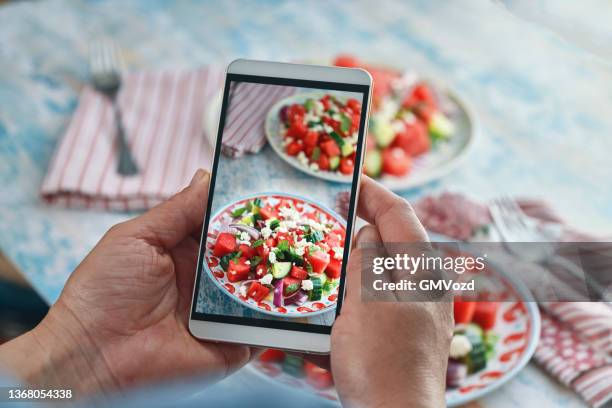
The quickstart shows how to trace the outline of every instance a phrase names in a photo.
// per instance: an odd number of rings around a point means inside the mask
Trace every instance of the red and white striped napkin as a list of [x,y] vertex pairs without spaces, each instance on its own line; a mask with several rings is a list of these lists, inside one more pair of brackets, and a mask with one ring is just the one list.
[[247,153],[253,154],[258,152],[266,145],[266,139],[264,131],[266,116],[271,107],[280,100],[295,93],[296,87],[240,82],[235,82],[230,89],[229,102],[223,136],[222,149],[223,153],[231,157],[240,157]]
[[198,168],[210,168],[212,149],[204,133],[203,116],[213,96],[221,90],[224,71],[214,66],[191,71],[146,72],[129,74],[124,78],[124,84],[118,97],[118,102],[122,112],[123,123],[130,148],[140,170],[137,176],[123,177],[117,173],[117,157],[114,118],[110,101],[89,87],[85,87],[80,97],[79,104],[65,134],[58,145],[43,183],[41,193],[46,201],[70,207],[100,208],[118,210],[136,210],[148,208],[169,197],[188,184],[193,172]]
[[[224,77],[223,69],[211,66],[193,71],[142,72],[127,75],[118,98],[128,143],[140,170],[137,176],[125,177],[116,173],[117,157],[114,118],[110,102],[90,87],[85,87],[81,95],[78,107],[65,134],[58,145],[41,189],[42,196],[48,202],[70,207],[98,208],[116,210],[139,210],[148,208],[170,197],[186,185],[196,168],[210,168],[213,148],[210,143],[217,135],[205,135],[204,122],[205,113],[215,101],[214,96],[222,89]],[[277,101],[290,95],[295,91],[294,87],[239,82],[232,85],[222,147],[222,151],[231,158],[259,152],[266,144],[264,124],[268,111]]]
[[[551,302],[540,304],[543,322],[540,342],[535,354],[535,360],[555,378],[578,393],[593,407],[601,407],[612,401],[612,306],[606,303],[584,302]],[[415,204],[415,210],[421,221],[429,230],[462,240],[467,239],[484,226],[491,225],[492,221],[486,206],[461,195],[447,192],[437,196],[429,196]],[[548,206],[539,201],[516,201],[528,215],[544,222],[557,223],[562,231],[561,239],[567,241],[590,241],[595,239],[584,234],[576,232],[565,226]]]

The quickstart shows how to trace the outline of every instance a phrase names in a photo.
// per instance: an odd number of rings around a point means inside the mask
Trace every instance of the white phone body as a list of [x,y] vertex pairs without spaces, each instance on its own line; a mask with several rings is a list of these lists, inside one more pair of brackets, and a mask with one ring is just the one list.
[[[210,341],[234,343],[260,347],[266,347],[312,353],[330,353],[330,334],[291,330],[205,320],[194,318],[195,305],[198,285],[196,280],[194,287],[189,327],[191,334],[199,339]],[[360,69],[259,61],[239,59],[231,62],[227,69],[227,74],[235,74],[301,80],[320,81],[367,86],[369,90],[367,97],[367,105],[361,107],[365,112],[367,124],[371,94],[372,79],[367,71]],[[365,149],[364,145],[359,156],[355,158],[355,165],[361,175]],[[347,243],[346,248],[352,248],[352,243],[356,211],[352,211],[353,215],[351,222],[353,226],[351,233],[346,236]],[[354,208],[356,208],[359,191],[359,181],[353,188],[355,192]],[[200,246],[205,245],[207,231],[203,231]],[[363,134],[362,141],[363,145],[367,135],[367,125],[362,130]],[[198,265],[200,271],[203,254],[201,249]],[[217,129],[217,139],[222,137],[222,131]],[[338,296],[343,299],[344,290]],[[220,153],[215,151],[215,157]],[[219,142],[214,144],[219,147]],[[214,191],[209,191],[210,196]]]

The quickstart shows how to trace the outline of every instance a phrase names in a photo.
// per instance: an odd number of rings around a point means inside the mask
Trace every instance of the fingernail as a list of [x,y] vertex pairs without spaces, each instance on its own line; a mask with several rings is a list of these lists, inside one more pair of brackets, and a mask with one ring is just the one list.
[[367,243],[370,245],[380,242],[379,234],[375,227],[371,225],[366,225],[358,232],[356,242],[357,245],[360,246]]
[[206,171],[202,169],[198,169],[192,178],[189,185],[192,186],[206,179],[207,172]]

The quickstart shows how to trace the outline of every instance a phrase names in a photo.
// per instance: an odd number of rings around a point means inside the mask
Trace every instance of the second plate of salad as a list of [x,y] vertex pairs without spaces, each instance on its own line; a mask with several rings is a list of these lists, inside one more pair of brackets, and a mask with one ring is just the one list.
[[361,103],[357,99],[337,97],[330,93],[318,92],[304,92],[286,98],[276,103],[268,112],[265,123],[265,131],[268,141],[277,154],[292,166],[312,176],[336,182],[351,183],[354,167],[361,111]]
[[214,283],[233,300],[259,312],[282,317],[306,317],[334,310],[337,301],[346,231],[344,222],[339,215],[305,198],[285,194],[263,193],[241,199],[223,208],[211,219],[205,253],[205,268]]

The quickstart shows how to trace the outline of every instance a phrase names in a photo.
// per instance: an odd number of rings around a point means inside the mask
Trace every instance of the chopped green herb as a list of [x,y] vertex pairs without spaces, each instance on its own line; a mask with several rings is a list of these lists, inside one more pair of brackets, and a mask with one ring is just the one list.
[[259,256],[255,256],[250,259],[251,265],[252,269],[253,268],[259,264],[260,262],[261,264],[262,258]]
[[313,272],[312,266],[309,264],[307,264],[306,267],[306,269],[309,274]]
[[232,260],[235,262],[238,260],[241,253],[240,251],[236,251],[225,255],[220,259],[220,264],[223,269],[223,270],[227,271],[227,270],[229,266],[229,261]]
[[278,250],[283,251],[288,251],[289,249],[289,241],[287,240],[281,240],[278,244],[277,246]]
[[319,146],[315,146],[310,157],[312,161],[315,161],[319,160],[321,152]]
[[319,121],[308,121],[307,123],[307,127],[310,128],[312,128],[318,125],[320,125],[323,123]]
[[260,208],[264,207],[263,206],[263,204],[260,198],[256,198],[255,200],[254,198],[253,205]]
[[340,135],[334,131],[333,130],[330,134],[330,136],[336,143],[341,150],[345,142],[344,141]]
[[254,248],[256,248],[262,245],[263,245],[264,241],[265,240],[259,239],[255,241],[254,241],[252,245],[250,245]]
[[244,214],[247,210],[247,208],[245,207],[241,207],[232,211],[231,216],[234,218],[238,217]]
[[269,227],[273,230],[279,227],[280,223],[281,222],[277,219],[275,219],[271,221]]
[[342,113],[341,116],[341,124],[340,128],[341,130],[344,134],[348,133],[352,125],[352,120],[346,114]]
[[282,251],[278,249],[278,247],[272,250],[272,251],[275,255],[278,261],[284,261],[285,259],[285,253]]
[[287,260],[292,262],[301,267],[304,263],[303,257],[299,255],[296,253],[294,248],[290,247],[286,254],[287,258]]

